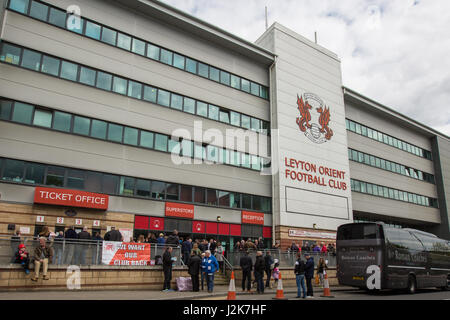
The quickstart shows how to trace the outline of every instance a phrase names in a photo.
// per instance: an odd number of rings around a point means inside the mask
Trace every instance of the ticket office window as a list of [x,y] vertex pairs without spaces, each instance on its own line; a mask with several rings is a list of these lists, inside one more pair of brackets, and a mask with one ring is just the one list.
[[246,239],[246,238],[250,238],[253,240],[263,236],[263,226],[258,225],[242,224],[242,237]]

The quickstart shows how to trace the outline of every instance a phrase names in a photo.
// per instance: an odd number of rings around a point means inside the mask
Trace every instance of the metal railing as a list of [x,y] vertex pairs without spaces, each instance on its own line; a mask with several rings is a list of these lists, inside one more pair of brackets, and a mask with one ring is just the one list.
[[[53,259],[49,264],[56,265],[102,265],[102,255],[103,241],[72,239],[62,239],[48,240],[46,245],[53,248]],[[11,240],[11,237],[2,236],[0,239],[0,264],[7,264],[14,263],[19,244],[25,244],[31,259],[35,248],[39,246],[39,240],[35,237],[21,237],[20,240]],[[263,249],[263,257],[269,252],[273,259],[277,259],[280,267],[294,267],[297,256],[297,252],[287,251],[283,251],[276,249]],[[246,253],[242,251],[227,251],[223,258],[223,270],[224,274],[228,270],[232,271],[235,267],[240,265],[240,258]],[[319,258],[324,258],[327,262],[328,267],[336,267],[336,256],[332,253],[326,253],[310,252],[317,266]],[[167,245],[150,244],[151,248],[151,260],[158,264],[159,260],[161,261]],[[173,264],[175,266],[186,266],[183,260],[181,248],[173,246],[172,257],[176,258]],[[255,263],[257,250],[249,250],[249,255]],[[302,252],[302,257],[304,256],[304,252]]]
[[[102,256],[103,240],[98,240],[66,239],[58,239],[48,240],[45,244],[53,249],[53,258],[50,262],[51,265],[102,265]],[[13,240],[9,237],[0,237],[0,264],[9,264],[15,262],[15,256],[18,250],[19,244],[25,244],[27,250],[29,254],[30,260],[32,260],[35,248],[39,246],[39,240],[34,237],[21,237],[20,240]],[[150,244],[150,259],[154,261],[158,265],[158,256],[162,259],[165,250],[167,246],[164,245]],[[175,266],[181,266],[183,265],[180,247],[173,247],[172,256],[176,258],[173,264]]]
[[[293,268],[297,259],[297,252],[291,251],[283,251],[276,249],[263,249],[263,258],[268,252],[272,256],[273,260],[277,259],[280,267],[291,267]],[[328,267],[336,267],[336,255],[333,253],[308,252],[314,259],[315,266],[318,264],[319,258],[323,258],[326,262]],[[244,251],[235,251],[233,252],[228,252],[227,258],[231,265],[236,266],[240,266],[240,258],[246,254]],[[253,263],[256,259],[256,250],[249,250],[249,255],[252,259]],[[302,259],[304,259],[305,252],[302,252]]]

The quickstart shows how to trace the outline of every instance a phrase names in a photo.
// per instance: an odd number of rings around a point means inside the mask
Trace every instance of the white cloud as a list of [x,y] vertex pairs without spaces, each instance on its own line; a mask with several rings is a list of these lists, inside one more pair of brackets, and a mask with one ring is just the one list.
[[343,1],[335,0],[246,0],[163,0],[168,4],[180,9],[249,41],[254,41],[265,31],[264,6],[268,5],[269,17],[269,25],[275,21],[312,40],[314,39],[314,31],[318,31],[318,41],[320,45],[338,54],[341,60],[344,85],[366,96],[450,136],[450,37],[447,33],[450,29],[450,0],[347,0]]

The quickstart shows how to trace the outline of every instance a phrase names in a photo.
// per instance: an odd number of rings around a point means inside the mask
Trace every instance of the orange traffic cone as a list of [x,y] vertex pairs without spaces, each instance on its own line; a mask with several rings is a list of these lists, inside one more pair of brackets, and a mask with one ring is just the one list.
[[329,286],[328,277],[327,273],[324,270],[324,291],[323,295],[320,296],[322,297],[333,298],[335,297],[331,295]]
[[227,298],[227,300],[234,300],[236,299],[236,295],[235,282],[234,271],[232,271],[231,278],[230,282],[229,287]]
[[273,299],[277,299],[281,300],[288,299],[284,296],[282,282],[281,271],[279,274],[279,278],[278,283],[276,295]]

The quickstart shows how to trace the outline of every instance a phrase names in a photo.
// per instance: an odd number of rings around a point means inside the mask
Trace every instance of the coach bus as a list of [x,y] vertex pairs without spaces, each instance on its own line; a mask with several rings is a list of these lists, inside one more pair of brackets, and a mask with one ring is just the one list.
[[393,228],[381,222],[375,223],[354,223],[341,225],[337,231],[337,276],[339,284],[357,287],[367,290],[398,289],[405,289],[410,293],[414,293],[419,288],[438,287],[448,291],[450,280],[450,242],[439,238],[432,234],[417,230]]

